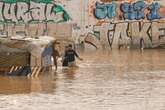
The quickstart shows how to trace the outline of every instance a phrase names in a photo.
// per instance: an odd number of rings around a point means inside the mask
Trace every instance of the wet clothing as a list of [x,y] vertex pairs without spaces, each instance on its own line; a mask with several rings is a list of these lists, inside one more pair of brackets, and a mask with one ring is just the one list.
[[75,61],[71,62],[69,62],[68,65],[70,67],[76,67],[77,66]]
[[75,61],[75,56],[78,57],[79,57],[77,53],[72,49],[71,50],[67,50],[65,54],[66,59],[67,57],[68,62],[72,62]]
[[46,47],[42,53],[42,65],[45,67],[51,66],[52,64],[51,57],[53,50],[54,49],[50,46],[49,46],[47,47]]
[[63,66],[68,66],[68,59],[66,58],[64,58],[62,65]]
[[78,57],[79,57],[77,53],[72,49],[70,50],[65,51],[64,59],[63,62],[63,66],[69,66],[70,61],[71,62],[74,62],[75,60],[75,56]]

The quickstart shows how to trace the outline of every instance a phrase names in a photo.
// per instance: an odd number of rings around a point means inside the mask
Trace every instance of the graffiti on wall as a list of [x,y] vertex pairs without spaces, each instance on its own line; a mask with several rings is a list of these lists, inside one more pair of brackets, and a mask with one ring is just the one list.
[[91,25],[93,25],[93,29],[85,36],[85,42],[90,44],[97,48],[116,48],[120,46],[138,48],[153,48],[161,46],[165,44],[165,24],[164,20],[165,16],[164,11],[165,13],[165,7],[161,4],[155,1],[151,2],[147,2],[146,0],[128,0],[123,2],[122,0],[100,0],[100,2],[96,0],[94,6],[93,10],[94,20],[96,20],[96,23]]
[[99,48],[102,46],[107,46],[108,43],[108,47],[114,48],[118,48],[120,45],[125,46],[129,46],[137,48],[139,47],[139,48],[143,46],[143,48],[152,48],[164,45],[165,39],[165,22],[153,21],[155,22],[141,22],[135,21],[137,22],[131,22],[113,23],[105,23],[100,26],[94,26],[94,28],[93,32],[95,33],[99,33],[99,39],[94,33],[93,35],[89,34],[87,36],[85,39],[86,42],[91,42],[89,43],[93,45],[98,48]]
[[119,7],[117,3],[113,1],[111,2],[106,3],[102,3],[96,2],[94,10],[94,14],[97,19],[103,19],[108,18],[110,19],[114,17],[118,17],[118,11],[116,10],[119,10],[123,19],[132,20],[137,20],[144,19],[153,20],[162,18],[162,14],[159,12],[160,8],[161,7],[159,3],[155,2],[151,3],[152,4],[148,4],[144,1],[140,0],[132,3],[126,2],[124,2],[119,4]]
[[53,0],[2,0],[0,3],[0,22],[3,23],[30,23],[47,22],[51,21],[54,22],[59,22],[68,21],[70,17],[69,16],[67,12],[66,12],[62,6],[54,3]]
[[114,17],[116,14],[115,9],[116,11],[116,4],[113,2],[109,4],[101,4],[98,2],[96,2],[96,8],[94,12],[96,18],[101,19],[103,19],[107,17],[110,18]]

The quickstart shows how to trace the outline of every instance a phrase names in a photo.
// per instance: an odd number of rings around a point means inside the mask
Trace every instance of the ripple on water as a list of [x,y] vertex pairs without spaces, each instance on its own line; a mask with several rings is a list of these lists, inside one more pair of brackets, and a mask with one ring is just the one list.
[[52,72],[51,74],[43,75],[37,78],[33,78],[29,79],[25,77],[0,77],[0,110],[65,110],[164,110],[165,106],[165,61],[164,56],[165,52],[162,50],[147,50],[142,53],[138,51],[121,51],[88,53],[83,53],[82,56],[85,60],[82,62],[78,61],[79,69],[76,69],[68,71],[65,70],[60,67],[57,72]]

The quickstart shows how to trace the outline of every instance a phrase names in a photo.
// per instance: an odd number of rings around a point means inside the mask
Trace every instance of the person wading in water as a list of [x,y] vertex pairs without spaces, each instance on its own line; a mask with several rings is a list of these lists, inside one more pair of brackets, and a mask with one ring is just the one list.
[[69,46],[66,47],[64,56],[63,65],[63,66],[76,67],[77,67],[76,64],[75,59],[75,55],[79,60],[83,60],[83,59],[79,57],[79,56],[76,52],[76,51],[72,49],[72,45],[70,43]]
[[54,43],[53,41],[52,48],[53,48],[52,55],[54,63],[55,68],[57,71],[57,61],[58,57],[60,57],[58,50],[56,48],[57,44],[61,44],[60,43],[55,41]]

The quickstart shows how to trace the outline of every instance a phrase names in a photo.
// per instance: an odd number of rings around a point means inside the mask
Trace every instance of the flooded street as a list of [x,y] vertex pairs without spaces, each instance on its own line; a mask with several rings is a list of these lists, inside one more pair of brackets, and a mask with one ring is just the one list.
[[112,50],[114,51],[97,52],[93,51],[81,53],[80,56],[82,56],[84,60],[83,62],[78,61],[79,65],[79,69],[75,69],[69,70],[59,67],[57,72],[53,72],[49,75],[45,73],[45,74],[37,78],[15,77],[10,77],[0,76],[0,110],[66,110],[165,110],[165,50],[144,50],[142,53],[138,50],[120,50],[122,51]]

